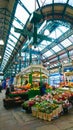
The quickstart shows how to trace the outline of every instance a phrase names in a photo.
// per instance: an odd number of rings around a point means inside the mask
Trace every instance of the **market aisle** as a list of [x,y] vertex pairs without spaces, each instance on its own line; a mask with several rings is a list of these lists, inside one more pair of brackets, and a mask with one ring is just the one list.
[[73,110],[70,111],[68,115],[62,116],[61,117],[50,122],[38,119],[36,117],[32,117],[32,115],[30,114],[24,113],[26,112],[21,109],[23,108],[18,108],[7,110],[3,107],[3,101],[2,101],[5,95],[4,93],[5,93],[3,90],[1,94],[0,92],[0,130],[45,130],[43,129],[47,130],[51,130],[49,129],[54,130],[73,130]]

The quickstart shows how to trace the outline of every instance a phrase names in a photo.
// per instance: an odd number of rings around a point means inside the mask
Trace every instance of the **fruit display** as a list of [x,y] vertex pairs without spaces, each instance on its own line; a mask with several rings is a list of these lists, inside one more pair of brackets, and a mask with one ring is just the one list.
[[38,117],[38,118],[50,121],[53,119],[57,118],[62,114],[68,113],[69,109],[70,108],[72,107],[72,103],[70,102],[73,100],[69,101],[69,100],[72,96],[73,98],[73,92],[69,91],[61,90],[58,89],[54,90],[53,92],[53,90],[47,93],[43,96],[38,95],[33,98],[31,98],[31,99],[24,102],[22,106],[23,106],[23,107],[26,111],[27,113],[27,110],[31,110],[29,111],[32,112],[32,115]]

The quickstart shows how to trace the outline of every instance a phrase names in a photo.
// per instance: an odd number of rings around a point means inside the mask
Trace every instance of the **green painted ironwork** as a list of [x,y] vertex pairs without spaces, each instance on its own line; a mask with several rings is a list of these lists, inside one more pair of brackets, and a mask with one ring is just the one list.
[[21,49],[19,52],[19,73],[21,70]]
[[15,1],[13,9],[11,16],[9,27],[7,36],[6,41],[4,47],[4,54],[5,52],[6,46],[10,32],[10,31],[12,24],[12,20],[13,20],[16,9],[18,2],[18,1],[19,0]]

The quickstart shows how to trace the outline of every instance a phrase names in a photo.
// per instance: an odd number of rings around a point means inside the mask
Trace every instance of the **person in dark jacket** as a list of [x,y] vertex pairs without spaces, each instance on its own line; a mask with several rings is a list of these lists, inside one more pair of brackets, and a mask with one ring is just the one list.
[[5,92],[6,98],[9,96],[10,92],[10,88],[8,86],[6,89],[6,94]]
[[46,95],[46,84],[44,83],[42,83],[40,87],[40,93],[42,97],[45,93]]
[[0,83],[0,92],[2,92],[2,85]]

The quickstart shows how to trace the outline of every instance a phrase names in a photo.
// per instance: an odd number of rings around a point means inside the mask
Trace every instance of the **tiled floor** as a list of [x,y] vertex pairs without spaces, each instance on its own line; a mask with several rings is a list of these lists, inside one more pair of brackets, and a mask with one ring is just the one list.
[[38,118],[32,116],[32,114],[28,114],[24,112],[26,111],[22,110],[21,106],[20,108],[16,108],[8,110],[6,110],[3,106],[3,98],[5,97],[4,90],[3,90],[1,94],[0,92],[0,130],[73,130],[73,110],[70,110],[69,114],[68,112],[68,115],[61,116],[61,117],[50,122],[39,119],[36,119]]

